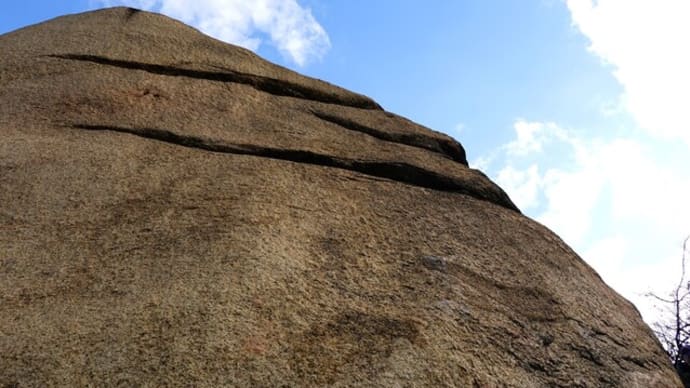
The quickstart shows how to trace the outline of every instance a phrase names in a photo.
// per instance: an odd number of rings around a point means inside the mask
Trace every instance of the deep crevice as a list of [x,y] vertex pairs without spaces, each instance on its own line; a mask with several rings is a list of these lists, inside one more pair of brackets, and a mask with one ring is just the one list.
[[317,111],[311,111],[315,116],[323,120],[353,131],[364,133],[382,140],[393,142],[431,151],[462,164],[468,166],[465,150],[459,143],[449,140],[448,141],[421,134],[406,134],[385,132],[358,123],[346,118],[340,117]]
[[520,211],[500,189],[495,191],[482,191],[474,190],[456,179],[406,163],[356,160],[331,156],[303,150],[280,149],[247,144],[236,144],[220,143],[207,139],[177,134],[167,130],[151,128],[131,128],[101,125],[79,124],[73,124],[73,128],[95,131],[110,131],[124,133],[174,144],[213,152],[255,156],[321,166],[331,167],[353,171],[367,175],[393,180],[412,185],[436,190],[463,194],[493,203],[518,212]]
[[364,109],[383,110],[378,104],[367,98],[354,96],[350,98],[343,97],[323,91],[283,80],[228,70],[221,72],[206,71],[180,68],[172,66],[113,59],[99,56],[76,54],[52,54],[47,57],[88,62],[128,69],[140,70],[155,74],[170,76],[177,76],[214,81],[238,83],[250,86],[258,90],[279,96],[284,96],[310,100],[325,103],[341,105]]

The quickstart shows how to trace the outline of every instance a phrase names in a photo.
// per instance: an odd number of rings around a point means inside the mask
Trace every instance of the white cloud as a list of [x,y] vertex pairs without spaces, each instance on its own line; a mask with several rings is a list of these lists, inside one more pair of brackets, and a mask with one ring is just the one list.
[[496,183],[511,194],[511,198],[520,209],[525,210],[535,207],[538,203],[538,194],[542,184],[542,179],[539,173],[537,164],[533,164],[525,170],[520,170],[508,165],[499,171],[496,177]]
[[541,136],[544,129],[544,124],[537,122],[527,122],[523,120],[519,120],[514,123],[514,128],[516,132],[516,139],[506,145],[506,148],[510,154],[522,155],[541,150],[542,143],[545,139]]
[[108,6],[120,4],[162,13],[196,27],[205,33],[221,40],[256,51],[263,42],[262,36],[267,36],[272,45],[301,67],[313,60],[321,59],[331,46],[327,33],[316,20],[309,9],[300,6],[296,0],[113,0],[98,0],[102,4]]
[[622,102],[641,127],[653,135],[681,139],[690,147],[690,119],[688,113],[690,97],[690,53],[687,49],[690,44],[690,0],[658,0],[652,1],[630,0],[566,0],[574,25],[591,41],[590,50],[613,67],[615,76],[624,88]]
[[554,230],[600,273],[605,281],[636,304],[649,323],[656,319],[653,301],[643,295],[650,290],[664,296],[676,283],[680,261],[679,244],[690,231],[690,172],[687,168],[690,142],[690,52],[686,49],[690,44],[690,0],[565,0],[575,27],[590,40],[589,50],[610,68],[625,91],[618,101],[606,102],[604,115],[630,114],[637,126],[599,133],[594,137],[586,137],[552,123],[517,120],[514,124],[515,138],[488,157],[480,158],[482,165],[528,214]]
[[523,119],[517,119],[513,125],[516,135],[515,140],[503,146],[509,154],[519,156],[541,151],[545,143],[557,139],[562,139],[566,136],[565,132],[554,123],[531,122]]
[[587,257],[590,265],[601,274],[606,274],[609,282],[613,287],[622,288],[629,288],[625,277],[616,276],[624,272],[621,271],[627,252],[628,244],[624,236],[620,234],[613,234],[592,243],[582,256]]
[[549,169],[543,179],[543,189],[546,200],[545,210],[536,216],[537,220],[554,229],[566,242],[580,247],[592,226],[592,213],[600,198],[603,187],[603,183],[599,173],[588,165],[583,165],[572,171],[557,169]]
[[680,256],[673,253],[680,239],[690,232],[690,205],[687,199],[690,192],[690,173],[686,170],[688,149],[678,152],[685,155],[669,162],[663,154],[672,150],[676,144],[661,141],[678,139],[690,147],[690,117],[687,103],[690,99],[690,54],[687,49],[690,44],[690,2],[683,0],[632,1],[628,0],[565,0],[575,26],[590,40],[589,50],[609,66],[624,90],[620,103],[650,136],[649,141],[658,143],[654,146],[629,138],[610,141],[600,159],[610,190],[609,222],[627,227],[626,238],[632,248],[627,251],[625,260],[619,265],[619,271],[601,266],[604,278],[626,296],[635,302],[648,319],[654,315],[650,300],[641,296],[644,291],[652,290],[662,295],[678,281],[673,276],[678,272]]

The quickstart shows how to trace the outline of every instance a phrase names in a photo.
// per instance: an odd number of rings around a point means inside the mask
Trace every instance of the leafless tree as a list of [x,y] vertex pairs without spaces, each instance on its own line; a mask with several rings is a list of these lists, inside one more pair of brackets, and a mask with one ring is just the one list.
[[667,298],[661,297],[653,293],[646,294],[662,303],[663,313],[662,318],[652,325],[652,329],[664,347],[671,361],[678,371],[684,362],[681,357],[680,351],[682,347],[690,342],[690,282],[686,278],[686,264],[688,243],[690,235],[683,241],[683,246],[680,279],[677,285]]

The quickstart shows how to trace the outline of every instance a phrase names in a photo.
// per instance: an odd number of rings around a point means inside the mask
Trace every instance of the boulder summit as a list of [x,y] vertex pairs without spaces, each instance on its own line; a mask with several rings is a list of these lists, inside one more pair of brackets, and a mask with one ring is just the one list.
[[680,385],[663,350],[634,307],[614,291],[553,232],[521,214],[502,189],[467,164],[464,148],[456,140],[386,111],[370,98],[274,65],[246,50],[216,40],[165,16],[127,8],[113,8],[54,19],[0,36],[0,386],[226,386],[573,387],[674,387]]

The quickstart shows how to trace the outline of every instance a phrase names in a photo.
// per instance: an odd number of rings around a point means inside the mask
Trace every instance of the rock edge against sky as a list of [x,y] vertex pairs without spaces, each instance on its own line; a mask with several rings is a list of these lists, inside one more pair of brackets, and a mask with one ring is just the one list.
[[56,19],[0,36],[0,84],[0,203],[4,203],[0,216],[0,298],[0,385],[131,385],[152,384],[214,386],[392,386],[679,386],[662,349],[633,306],[604,284],[596,273],[552,232],[522,215],[503,191],[480,172],[469,168],[459,142],[384,110],[371,99],[272,65],[246,50],[219,42],[164,16],[126,8],[114,8]]

